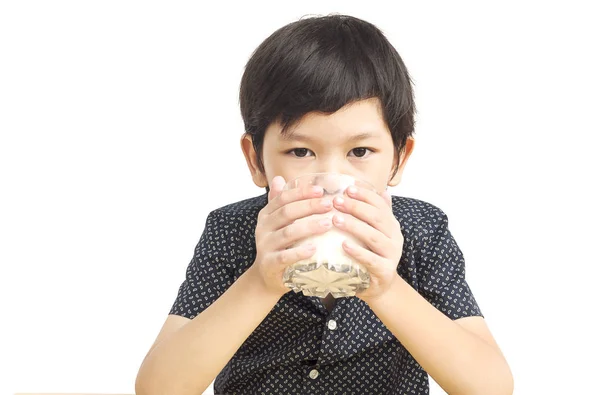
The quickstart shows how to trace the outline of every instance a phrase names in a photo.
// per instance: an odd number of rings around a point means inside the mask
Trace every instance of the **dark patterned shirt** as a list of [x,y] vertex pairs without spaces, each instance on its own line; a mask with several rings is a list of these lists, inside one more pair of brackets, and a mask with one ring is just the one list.
[[[330,312],[320,299],[289,291],[281,298],[262,322],[246,340],[215,379],[215,394],[429,394],[428,374],[363,301],[356,297],[339,298]],[[402,277],[437,309],[452,319],[482,315],[465,279],[465,264],[463,255],[448,228],[448,218],[444,212],[432,204],[413,198],[392,196],[393,211],[401,226],[404,237],[403,253],[397,270]],[[256,253],[254,234],[258,213],[267,204],[267,194],[218,208],[208,215],[206,225],[170,313],[193,319],[225,292],[253,263]]]

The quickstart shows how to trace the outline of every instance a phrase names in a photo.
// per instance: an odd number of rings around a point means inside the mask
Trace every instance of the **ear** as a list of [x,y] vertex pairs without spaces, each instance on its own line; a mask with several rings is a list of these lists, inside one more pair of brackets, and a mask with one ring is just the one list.
[[[398,170],[388,183],[388,186],[395,186],[400,183],[402,174],[405,166],[409,158],[413,151],[415,141],[413,137],[409,137],[404,148],[400,154],[402,155],[398,159],[398,153],[395,154],[394,161],[393,165],[399,164],[398,165]],[[394,166],[392,166],[390,172],[390,176],[393,174]]]
[[244,154],[248,168],[250,172],[255,185],[262,188],[269,186],[265,175],[260,169],[258,162],[258,158],[252,142],[252,137],[248,133],[244,133],[240,141],[241,148]]

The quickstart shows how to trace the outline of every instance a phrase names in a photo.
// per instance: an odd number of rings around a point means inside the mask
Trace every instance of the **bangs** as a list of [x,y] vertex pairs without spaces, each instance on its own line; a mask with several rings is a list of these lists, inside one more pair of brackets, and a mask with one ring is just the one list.
[[274,79],[286,81],[283,87],[273,95],[272,102],[277,104],[272,108],[277,114],[272,114],[281,125],[285,134],[291,126],[298,121],[306,114],[314,111],[328,114],[333,113],[348,104],[357,101],[374,97],[380,97],[384,93],[376,75],[374,66],[367,48],[363,48],[350,40],[345,35],[341,35],[329,45],[310,45],[297,52],[301,59],[286,59],[288,64],[283,64],[281,71],[286,74]]

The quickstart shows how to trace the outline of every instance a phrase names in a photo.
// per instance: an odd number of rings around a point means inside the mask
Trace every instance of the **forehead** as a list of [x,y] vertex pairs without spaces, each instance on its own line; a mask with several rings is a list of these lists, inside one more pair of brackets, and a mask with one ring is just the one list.
[[338,136],[353,140],[376,139],[390,136],[390,132],[384,119],[378,99],[366,99],[346,105],[337,111],[331,114],[316,112],[309,113],[287,129],[278,133],[279,139],[286,141],[301,140],[312,140],[327,136]]

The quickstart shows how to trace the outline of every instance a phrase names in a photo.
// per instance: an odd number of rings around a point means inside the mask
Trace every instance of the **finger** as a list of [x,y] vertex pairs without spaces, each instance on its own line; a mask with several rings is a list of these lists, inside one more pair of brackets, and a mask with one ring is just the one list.
[[[377,195],[375,200],[379,200],[377,207],[362,200],[355,199],[354,197],[339,196],[334,199],[334,207],[340,212],[349,214],[362,221],[386,235],[389,238],[396,237],[398,228],[396,219],[382,196]],[[359,197],[355,193],[354,196]]]
[[333,217],[333,225],[347,232],[355,237],[366,245],[368,249],[381,256],[386,256],[389,251],[393,249],[393,243],[391,239],[379,230],[356,218],[351,215],[336,213]]
[[308,237],[324,233],[333,227],[331,216],[324,215],[315,215],[317,216],[304,218],[288,225],[270,234],[269,246],[274,250],[278,250],[287,248]]
[[271,184],[269,191],[268,200],[269,202],[276,197],[281,193],[286,183],[284,178],[280,176],[275,176],[272,181]]
[[307,259],[313,256],[316,250],[315,245],[311,244],[308,244],[276,252],[276,261],[278,265],[288,266],[302,260]]
[[345,240],[342,244],[343,250],[358,262],[364,266],[367,271],[371,273],[381,268],[381,265],[385,263],[383,258],[375,253],[355,243]]
[[386,190],[381,193],[368,189],[355,186],[350,186],[345,190],[345,194],[354,199],[359,200],[366,203],[378,208],[390,210],[391,205],[387,203],[386,199],[383,194],[387,194]]
[[295,201],[287,204],[281,207],[270,215],[268,219],[269,224],[268,227],[273,231],[281,229],[303,218],[313,215],[324,214],[332,210],[333,205],[331,197],[324,197],[322,198],[314,198]]
[[282,207],[290,203],[300,200],[319,197],[323,195],[323,188],[318,186],[307,186],[299,188],[294,188],[287,190],[282,191],[271,200],[268,204],[266,208],[267,214],[271,214]]

